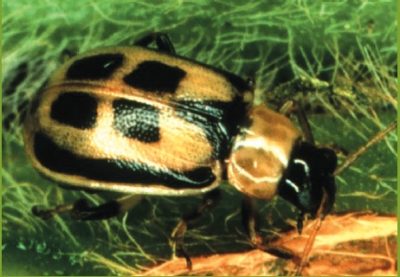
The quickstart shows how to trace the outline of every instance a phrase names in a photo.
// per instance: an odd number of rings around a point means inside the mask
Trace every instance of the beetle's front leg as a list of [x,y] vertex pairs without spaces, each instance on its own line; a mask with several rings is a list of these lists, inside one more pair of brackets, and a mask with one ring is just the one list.
[[197,219],[200,217],[211,208],[216,205],[220,197],[220,191],[217,189],[215,189],[205,194],[201,203],[195,210],[188,214],[184,215],[177,225],[173,230],[171,234],[171,239],[172,255],[174,259],[177,255],[177,254],[181,255],[186,259],[187,267],[190,271],[192,268],[192,263],[190,258],[187,252],[184,247],[184,236],[189,224],[193,223]]
[[55,214],[69,213],[73,219],[80,220],[96,220],[107,219],[118,215],[125,212],[134,206],[137,205],[142,198],[142,196],[138,195],[128,195],[130,196],[125,196],[118,199],[112,200],[97,206],[90,206],[87,200],[81,199],[72,204],[59,205],[54,208],[50,209],[42,209],[36,206],[32,207],[32,213],[37,216],[45,220],[52,218]]
[[283,247],[273,246],[268,246],[263,239],[259,233],[258,214],[254,207],[254,200],[250,198],[245,196],[242,203],[242,222],[245,230],[254,248],[256,248],[275,256],[280,258],[287,259],[292,259],[296,260],[299,258],[291,251]]
[[260,236],[258,232],[259,228],[259,221],[258,214],[259,213],[255,212],[254,205],[254,200],[248,197],[244,196],[242,203],[242,223],[245,230],[253,246],[257,248],[261,247],[262,244],[263,246],[263,240],[261,236]]

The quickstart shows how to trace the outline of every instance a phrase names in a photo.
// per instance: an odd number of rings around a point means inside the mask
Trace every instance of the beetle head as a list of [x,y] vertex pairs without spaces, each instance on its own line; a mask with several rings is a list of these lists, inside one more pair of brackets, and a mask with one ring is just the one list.
[[334,203],[336,190],[335,180],[333,173],[337,165],[337,159],[336,155],[331,149],[325,148],[319,148],[314,145],[307,142],[299,141],[294,145],[288,166],[278,186],[278,194],[283,198],[295,205],[299,209],[302,214],[308,213],[315,217],[322,203],[325,193],[326,197],[321,211],[324,216],[330,212]]

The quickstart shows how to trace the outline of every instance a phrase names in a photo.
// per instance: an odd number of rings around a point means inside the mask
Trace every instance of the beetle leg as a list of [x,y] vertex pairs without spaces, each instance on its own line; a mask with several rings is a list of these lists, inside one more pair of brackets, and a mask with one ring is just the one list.
[[220,197],[220,190],[216,189],[205,194],[201,203],[194,211],[183,216],[182,218],[174,229],[171,234],[171,242],[173,257],[176,257],[177,254],[181,255],[185,257],[188,269],[191,270],[192,266],[191,260],[184,247],[184,236],[189,224],[193,223],[197,219],[200,217],[211,208],[216,205]]
[[157,46],[157,49],[164,52],[175,54],[175,50],[173,45],[168,35],[164,33],[160,32],[153,32],[143,37],[135,42],[134,45],[136,45],[146,47],[152,43],[155,42]]
[[65,213],[69,213],[73,219],[80,220],[98,220],[110,218],[118,215],[125,212],[137,204],[141,200],[141,196],[137,195],[128,195],[130,196],[125,196],[118,199],[109,201],[98,206],[91,207],[86,199],[81,199],[77,201],[73,204],[69,204],[57,206],[52,209],[41,209],[36,206],[32,207],[32,213],[37,216],[45,220],[49,219],[57,214]]
[[59,205],[51,209],[41,209],[41,208],[37,206],[33,206],[31,210],[34,215],[43,219],[43,220],[47,220],[53,217],[54,215],[63,213],[70,212],[73,208],[73,204],[66,204],[62,205]]
[[79,200],[75,203],[71,213],[72,218],[79,220],[96,220],[107,219],[118,215],[125,212],[134,206],[136,206],[142,198],[140,195],[128,195],[115,200],[112,200],[98,206],[90,207],[86,200]]
[[303,211],[298,211],[297,221],[296,228],[297,226],[297,230],[300,236],[301,232],[302,233],[304,221],[304,216],[305,216]]
[[64,49],[63,51],[62,49],[61,56],[61,62],[64,63],[73,57],[77,55],[77,52],[70,49]]
[[249,237],[252,244],[254,248],[259,249],[272,255],[284,259],[292,259],[296,262],[298,258],[295,253],[290,250],[283,247],[277,246],[267,246],[263,239],[259,234],[258,214],[255,210],[254,205],[254,200],[248,197],[245,197],[242,202],[242,222],[247,234]]
[[258,213],[255,212],[254,205],[254,200],[250,198],[245,196],[242,202],[242,223],[245,230],[250,239],[250,242],[256,247],[260,245],[262,245],[263,242],[261,237],[258,233],[259,227],[259,222]]

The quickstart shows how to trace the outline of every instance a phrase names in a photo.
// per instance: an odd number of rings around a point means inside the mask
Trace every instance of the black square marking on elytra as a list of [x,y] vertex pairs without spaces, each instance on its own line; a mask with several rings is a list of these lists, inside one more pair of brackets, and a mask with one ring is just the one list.
[[186,72],[178,67],[172,66],[162,63],[158,61],[146,61],[141,63],[130,73],[123,78],[124,82],[133,87],[139,89],[159,93],[174,93],[176,90],[180,82],[186,74]]
[[93,80],[97,80],[108,79],[122,64],[124,58],[122,54],[98,54],[100,55],[91,56],[80,59],[75,61],[68,69],[66,73],[66,78],[76,80],[86,80],[84,79]]
[[50,115],[52,119],[64,124],[77,128],[81,129],[85,129],[92,128],[95,124],[97,116],[97,99],[87,93],[83,92],[62,92],[58,97],[51,105],[51,110]]
[[113,102],[114,127],[126,137],[136,139],[142,142],[149,143],[160,141],[159,120],[159,110],[149,105],[134,101],[123,99],[118,99]]

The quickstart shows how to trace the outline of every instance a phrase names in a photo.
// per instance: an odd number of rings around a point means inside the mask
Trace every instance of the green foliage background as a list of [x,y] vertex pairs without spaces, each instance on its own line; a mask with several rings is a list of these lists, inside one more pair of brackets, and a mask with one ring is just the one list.
[[[140,36],[153,31],[168,32],[179,54],[235,73],[244,77],[256,77],[257,102],[265,101],[276,110],[285,100],[296,99],[305,106],[317,141],[321,144],[335,144],[351,152],[366,143],[368,139],[395,119],[397,110],[396,87],[396,1],[341,0],[335,1],[293,1],[289,0],[259,1],[146,1],[132,0],[110,1],[55,1],[3,0],[2,76],[3,80],[3,194],[3,275],[94,275],[127,274],[170,258],[168,238],[181,213],[196,205],[200,198],[172,199],[152,196],[124,216],[102,222],[74,222],[67,217],[44,222],[32,216],[30,210],[33,205],[52,206],[85,197],[95,204],[117,196],[112,193],[89,194],[61,189],[35,172],[27,160],[23,150],[20,120],[27,103],[61,62],[65,49],[81,52],[94,48],[112,45],[129,45]],[[373,147],[352,166],[337,178],[338,194],[335,211],[375,211],[381,213],[395,213],[397,194],[396,182],[397,136],[393,131],[384,141]],[[249,249],[249,244],[240,224],[240,194],[224,183],[224,197],[218,207],[187,233],[186,246],[192,256],[221,252]],[[295,210],[279,198],[269,203],[259,202],[263,235],[268,236],[290,227],[295,218]],[[340,155],[341,162],[346,156]]]

